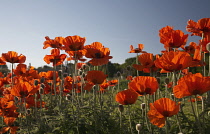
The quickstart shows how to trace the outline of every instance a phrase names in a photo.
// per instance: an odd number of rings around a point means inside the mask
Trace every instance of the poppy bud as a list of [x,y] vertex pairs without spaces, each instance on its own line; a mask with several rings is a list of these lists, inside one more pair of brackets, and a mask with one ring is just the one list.
[[81,75],[83,74],[83,71],[79,69],[78,74]]
[[184,134],[181,132],[177,133],[180,134]]
[[120,78],[121,74],[118,70],[117,75],[118,78],[119,76]]
[[209,51],[210,53],[210,41],[207,45],[206,43],[206,47],[207,51]]
[[67,73],[63,73],[63,77],[67,77],[69,75]]
[[69,94],[66,95],[66,100],[71,100],[71,95]]
[[131,70],[131,66],[127,66],[127,70],[130,71]]
[[124,110],[124,106],[120,104],[118,106],[118,110],[122,113]]
[[84,70],[85,70],[87,66],[85,65],[87,64],[83,64],[81,68]]
[[43,83],[44,83],[45,79],[44,77],[41,77],[40,82]]
[[44,90],[45,86],[42,82],[41,87],[42,88],[43,88]]
[[27,109],[27,111],[26,111],[28,115],[31,114],[31,109]]
[[34,80],[34,84],[36,87],[39,83],[38,80]]
[[62,74],[62,70],[59,70],[58,73],[59,76],[63,75]]
[[136,126],[136,130],[139,131],[142,129],[142,125],[141,124],[137,124]]
[[14,98],[14,102],[17,104],[19,100],[18,97],[15,96]]
[[160,84],[160,78],[158,77],[156,78],[158,83]]
[[41,87],[39,91],[40,94],[44,94],[44,89]]
[[144,102],[143,104],[142,102],[141,107],[142,110],[145,109],[146,104]]
[[85,78],[86,74],[84,73],[83,72],[82,77]]
[[165,78],[165,83],[168,84],[169,84],[170,81],[169,78]]
[[160,72],[156,72],[156,76],[159,77],[161,76],[161,73]]

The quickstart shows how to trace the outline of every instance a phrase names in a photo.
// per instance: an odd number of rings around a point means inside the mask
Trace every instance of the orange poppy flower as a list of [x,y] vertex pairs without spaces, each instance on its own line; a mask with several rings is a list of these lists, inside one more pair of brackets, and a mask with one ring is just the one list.
[[191,66],[192,64],[192,57],[188,54],[190,53],[178,51],[177,52],[171,51],[170,52],[166,52],[159,58],[154,61],[155,62],[155,66],[162,69],[161,72],[162,73],[175,71],[184,69]]
[[18,55],[18,53],[13,51],[9,51],[6,53],[2,53],[2,59],[7,62],[14,63],[24,63],[26,59],[27,58],[23,55],[22,54]]
[[88,71],[85,79],[89,82],[91,82],[95,84],[102,84],[106,78],[108,76],[106,75],[101,71],[98,71],[94,70],[92,71]]
[[193,35],[199,36],[203,36],[201,35],[204,34],[204,38],[209,37],[210,37],[210,18],[203,18],[201,19],[196,22],[192,21],[194,20],[190,20],[187,22],[186,31],[193,33],[190,35],[194,36]]
[[55,37],[55,39],[51,39],[47,36],[45,37],[46,41],[42,44],[44,44],[43,49],[45,49],[49,47],[54,48],[61,48],[62,46],[62,42],[64,38],[62,37]]
[[117,102],[123,105],[127,105],[134,104],[138,98],[138,94],[137,93],[130,89],[126,89],[126,90],[121,91],[116,94],[115,99]]
[[195,47],[195,51],[193,57],[193,59],[191,67],[201,66],[205,66],[207,64],[203,61],[203,57],[201,51],[201,46],[199,43],[199,45]]
[[138,44],[138,48],[136,48],[134,49],[133,45],[130,45],[130,51],[127,53],[146,53],[146,51],[142,51],[144,47],[144,45],[142,44]]
[[145,53],[143,54],[142,54],[138,56],[138,60],[141,65],[135,64],[133,64],[133,66],[136,70],[143,71],[146,73],[149,73],[151,71],[155,71],[159,68],[155,67],[154,61],[154,57],[152,53]]
[[183,48],[186,43],[188,38],[188,34],[184,34],[181,30],[174,30],[173,27],[167,26],[159,30],[160,41],[163,45],[164,43],[164,47],[166,50],[170,50],[170,48],[177,48],[181,47]]
[[194,42],[190,42],[189,46],[185,46],[184,50],[186,51],[184,52],[188,52],[190,54],[194,54],[195,52],[195,50],[198,45]]
[[83,61],[83,62],[87,60],[82,57],[85,55],[86,50],[84,49],[85,50],[71,51],[66,51],[66,53],[68,53],[70,57],[67,58],[67,61],[74,60],[76,60]]
[[210,90],[210,79],[207,77],[202,76],[202,74],[198,73],[194,74],[192,74],[186,75],[179,79],[178,81],[178,85],[174,86],[173,91],[175,97],[178,98],[182,98],[186,96],[199,95],[201,95],[206,92]]
[[132,81],[133,80],[133,76],[130,75],[126,77],[126,80]]
[[129,89],[131,89],[137,92],[139,96],[140,96],[144,95],[149,94],[151,95],[155,93],[159,87],[159,85],[157,79],[153,77],[147,76],[138,76],[136,77],[130,82],[128,84]]
[[66,55],[64,54],[60,54],[60,50],[58,49],[52,49],[51,51],[51,55],[47,55],[44,57],[44,61],[48,64],[50,64],[52,61],[53,65],[53,66],[57,66],[62,64],[66,57]]
[[150,103],[150,109],[147,114],[149,119],[152,124],[158,126],[160,128],[164,126],[165,125],[166,117],[170,117],[177,114],[178,113],[180,108],[180,104],[176,104],[176,102],[168,98],[162,98],[157,100],[153,103]]
[[16,119],[15,117],[4,117],[4,121],[7,126],[8,127],[3,127],[0,132],[0,133],[4,134],[2,133],[5,133],[9,131],[10,134],[16,134],[16,132],[18,128],[17,126],[12,126],[14,123]]
[[101,84],[100,85],[100,91],[104,91],[106,89],[110,86],[110,84],[106,82],[105,82]]
[[108,81],[109,86],[114,86],[118,84],[118,80],[110,80],[112,81]]
[[32,85],[27,82],[19,82],[21,83],[17,83],[16,86],[15,84],[11,90],[11,94],[18,97],[23,98],[28,97],[30,95],[34,95],[38,90],[38,88],[34,88]]
[[109,62],[109,59],[112,59],[112,56],[108,56],[110,55],[110,51],[109,48],[105,48],[100,42],[95,42],[90,45],[87,45],[85,46],[86,52],[85,56],[88,58],[92,58],[93,59],[88,62],[94,66],[98,66],[106,64]]
[[76,51],[84,49],[84,44],[86,40],[85,36],[84,38],[77,35],[74,36],[68,36],[63,39],[63,43],[64,47],[62,48],[66,51]]

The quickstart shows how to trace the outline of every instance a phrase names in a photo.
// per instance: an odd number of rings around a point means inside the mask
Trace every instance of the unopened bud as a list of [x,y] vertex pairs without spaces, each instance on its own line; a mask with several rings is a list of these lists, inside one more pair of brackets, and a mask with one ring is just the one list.
[[206,43],[206,47],[207,51],[209,51],[210,53],[210,41],[207,45]]
[[127,66],[127,70],[130,71],[131,70],[131,66]]
[[34,80],[34,84],[36,87],[39,83],[38,80]]
[[124,110],[124,106],[120,104],[118,106],[118,110],[122,113]]
[[85,70],[87,66],[86,64],[83,64],[82,67],[83,70]]
[[137,124],[136,126],[136,130],[139,131],[142,129],[142,125],[141,124]]
[[156,72],[156,76],[159,77],[161,76],[161,73],[160,72]]
[[40,82],[43,83],[44,83],[45,79],[44,77],[41,77]]
[[26,111],[28,115],[31,114],[31,109],[27,109],[27,111]]
[[40,94],[44,94],[44,89],[41,87],[39,91]]
[[120,78],[121,74],[118,70],[117,75],[118,78],[119,76]]
[[170,81],[169,78],[165,78],[165,83],[168,84],[169,84]]
[[144,102],[143,104],[142,102],[141,107],[142,110],[145,109],[146,104]]
[[58,73],[59,76],[63,75],[62,74],[62,70],[59,70]]
[[66,95],[66,100],[71,100],[71,95],[69,94]]
[[160,84],[160,78],[158,77],[156,78],[158,83]]

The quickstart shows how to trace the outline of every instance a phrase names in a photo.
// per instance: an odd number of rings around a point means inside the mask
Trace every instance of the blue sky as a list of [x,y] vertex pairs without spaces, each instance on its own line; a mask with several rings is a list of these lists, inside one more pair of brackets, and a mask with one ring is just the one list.
[[[85,45],[87,45],[97,41],[102,43],[106,47],[110,48],[112,58],[111,62],[116,63],[124,63],[125,59],[136,56],[134,54],[128,53],[130,45],[134,45],[135,48],[140,43],[146,45],[144,50],[150,53],[158,54],[164,49],[162,44],[159,41],[158,30],[168,25],[175,27],[173,28],[183,30],[187,35],[185,28],[189,19],[196,21],[202,18],[210,17],[210,7],[209,9],[210,1],[208,0],[76,0],[7,0],[9,1],[3,0],[0,5],[0,15],[1,19],[0,24],[0,54],[10,51],[15,51],[27,56],[26,63],[27,64],[31,63],[35,67],[46,65],[42,58],[47,54],[50,54],[50,48],[46,49],[42,49],[45,35],[51,38],[59,36],[64,36],[62,37],[77,35],[82,37],[86,37],[86,41]],[[189,41],[196,41],[200,38],[193,37],[189,37]]]

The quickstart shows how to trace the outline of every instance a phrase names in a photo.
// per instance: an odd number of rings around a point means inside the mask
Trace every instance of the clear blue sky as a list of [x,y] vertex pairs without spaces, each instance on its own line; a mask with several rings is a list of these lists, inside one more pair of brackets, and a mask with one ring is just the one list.
[[[125,59],[136,56],[134,54],[128,53],[130,45],[134,45],[135,48],[140,43],[146,45],[144,50],[150,53],[158,54],[164,49],[162,44],[159,41],[158,30],[167,25],[174,26],[174,29],[179,29],[187,33],[185,29],[188,20],[191,19],[195,21],[205,17],[210,17],[210,0],[2,0],[0,6],[0,54],[9,51],[14,51],[27,55],[26,64],[30,63],[36,67],[46,65],[42,58],[47,54],[50,54],[50,48],[46,49],[42,49],[45,35],[51,38],[59,36],[64,36],[62,37],[77,35],[82,37],[86,37],[86,45],[96,41],[101,42],[106,47],[110,48],[112,58],[111,62],[116,63],[124,63]],[[197,41],[194,37],[190,37],[188,41]]]

